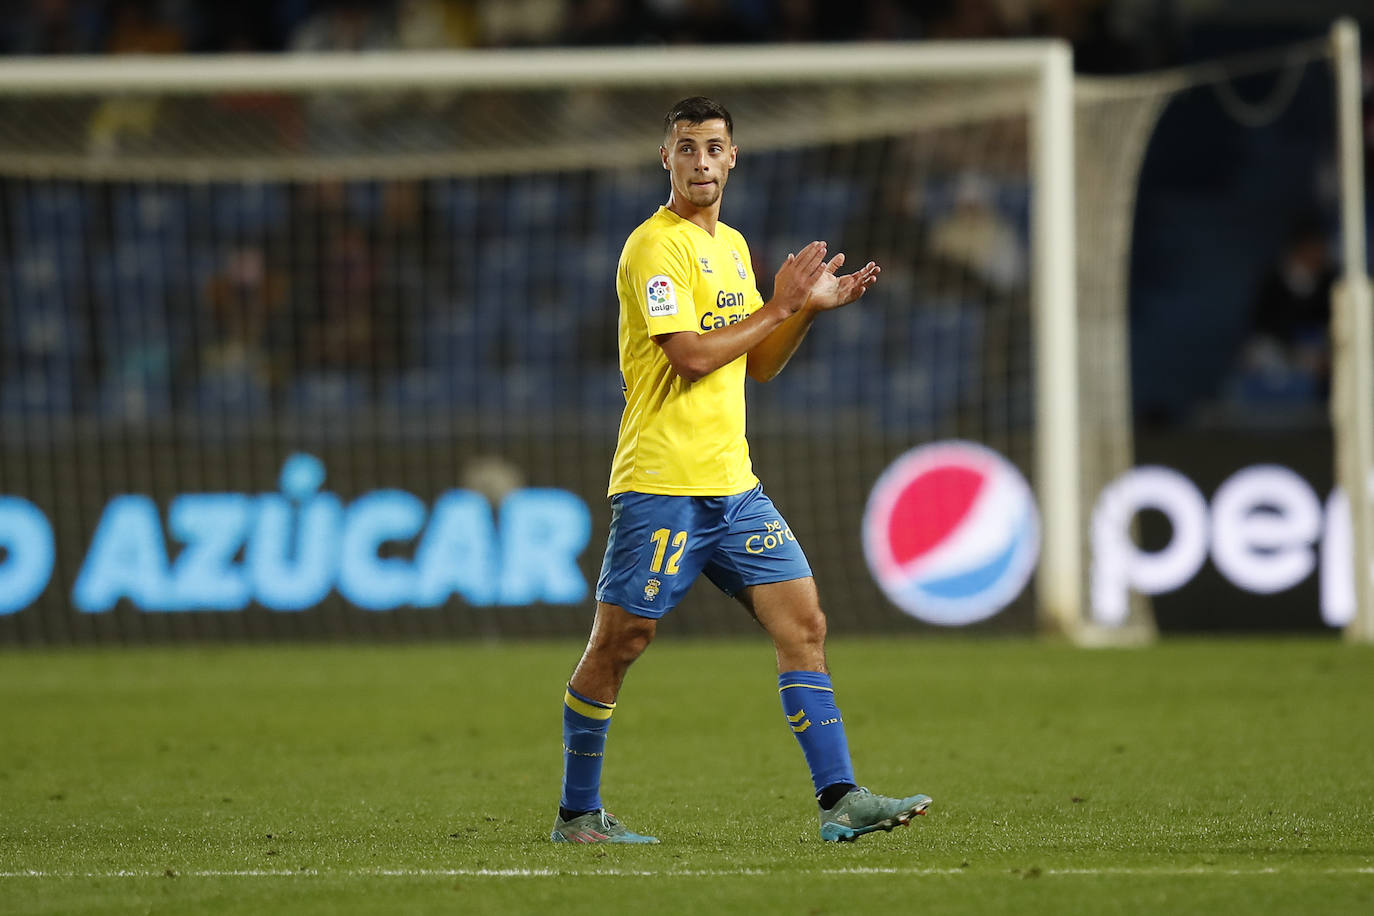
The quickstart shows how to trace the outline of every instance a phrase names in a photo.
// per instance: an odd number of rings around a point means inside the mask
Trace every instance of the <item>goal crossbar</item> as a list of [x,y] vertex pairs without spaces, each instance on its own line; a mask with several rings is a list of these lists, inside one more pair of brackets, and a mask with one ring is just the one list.
[[886,78],[962,79],[972,77],[1034,76],[1067,46],[1053,39],[1002,42],[902,42],[886,44],[842,43],[820,47],[756,46],[744,51],[729,48],[629,49],[546,49],[501,51],[260,54],[137,56],[105,58],[66,56],[0,61],[0,94],[130,93],[193,94],[232,91],[379,90],[458,88],[521,88],[613,85],[627,81],[639,84],[675,85],[705,78],[738,80],[755,85],[816,83],[842,79]]

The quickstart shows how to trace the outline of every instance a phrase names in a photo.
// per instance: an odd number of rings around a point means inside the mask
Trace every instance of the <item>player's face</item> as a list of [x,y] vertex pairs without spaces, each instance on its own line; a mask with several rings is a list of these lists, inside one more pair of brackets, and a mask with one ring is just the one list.
[[680,121],[676,123],[660,151],[665,169],[670,172],[672,192],[675,199],[689,204],[698,209],[705,209],[718,204],[730,170],[735,166],[737,149],[731,142],[723,120],[715,119],[696,124]]

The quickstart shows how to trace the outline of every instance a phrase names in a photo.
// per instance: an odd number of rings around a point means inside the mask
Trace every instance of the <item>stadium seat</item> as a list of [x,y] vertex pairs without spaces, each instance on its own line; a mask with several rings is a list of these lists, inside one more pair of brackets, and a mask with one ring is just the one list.
[[504,291],[512,303],[498,313],[502,324],[503,353],[516,362],[571,363],[577,356],[579,340],[578,330],[582,319],[581,303],[594,279],[589,274],[589,263],[581,246],[565,245],[538,250],[534,260],[538,266],[528,271],[517,271]]
[[1024,243],[1029,249],[1030,241],[1030,183],[1025,180],[1012,180],[1003,178],[997,184],[995,194],[995,206],[1017,228]]
[[602,310],[616,305],[615,274],[622,240],[609,245],[605,236],[584,239],[559,236],[554,238],[539,240],[538,257],[533,259],[523,279],[528,287],[527,294],[531,301],[557,301],[572,311]]
[[732,178],[722,204],[721,219],[728,225],[740,232],[751,246],[761,241],[765,232],[771,197],[762,176],[752,175],[745,177],[735,174]]
[[[976,307],[947,303],[918,305],[891,329],[886,352],[888,368],[881,391],[884,425],[898,427],[907,426],[915,430],[930,430],[947,420],[962,400],[975,394],[975,386],[983,374],[981,356],[983,320]],[[889,313],[889,320],[899,317],[901,313]]]
[[586,415],[610,419],[612,434],[625,405],[621,374],[617,364],[583,364],[579,376],[580,399],[579,406]]
[[148,346],[170,346],[174,339],[170,323],[175,317],[169,301],[168,252],[161,246],[149,241],[128,241],[120,244],[112,251],[93,258],[92,277],[102,325],[101,346],[106,355],[118,358],[121,354]]
[[508,366],[492,377],[491,386],[500,392],[500,402],[504,409],[514,414],[530,414],[539,415],[552,412],[559,406],[565,406],[575,401],[577,389],[576,373],[572,371],[558,372],[552,367],[535,363],[525,363]]
[[113,230],[117,240],[124,241],[145,242],[162,246],[170,252],[184,249],[189,226],[189,208],[187,190],[181,188],[120,184],[113,188],[111,213]]
[[269,405],[269,395],[265,384],[247,372],[230,370],[206,372],[194,386],[194,407],[199,412],[214,414],[247,414],[265,411]]
[[81,185],[71,182],[40,182],[19,183],[14,185],[6,200],[11,234],[17,245],[52,248],[78,248],[83,245],[90,227],[89,205]]
[[309,413],[343,413],[365,405],[368,400],[365,381],[353,373],[342,371],[308,372],[297,378],[288,386],[287,403],[290,408]]
[[172,410],[172,394],[169,375],[160,367],[154,366],[142,372],[138,366],[127,363],[103,382],[97,395],[98,414],[102,420],[136,422],[164,417]]
[[643,167],[613,172],[599,172],[591,192],[591,207],[595,232],[604,233],[616,239],[617,253],[619,246],[632,229],[653,214],[666,198],[666,183],[661,170]]
[[9,314],[6,322],[13,336],[15,349],[35,356],[61,355],[73,360],[89,351],[90,334],[84,318],[84,290],[79,282],[85,268],[79,261],[63,255],[57,248],[26,248],[7,269],[9,293]]
[[840,310],[824,316],[802,344],[777,385],[762,386],[769,396],[781,407],[811,412],[817,409],[850,410],[873,403],[881,385],[873,366],[882,351],[884,335],[884,316],[880,310],[859,307]]
[[389,376],[381,383],[378,401],[385,406],[404,411],[448,410],[462,401],[450,382],[450,378],[441,370],[420,368],[409,370]]
[[792,243],[786,250],[793,251],[816,238],[830,242],[832,252],[841,250],[845,226],[855,206],[863,199],[857,188],[847,180],[805,181],[789,187],[777,185],[773,187],[772,209],[776,224]]
[[23,371],[10,372],[0,383],[0,414],[18,417],[40,417],[57,418],[74,416],[79,408],[77,384],[73,374],[75,368],[67,360],[46,360],[33,362]]
[[208,221],[216,238],[227,240],[265,237],[287,225],[289,213],[288,189],[280,183],[244,182],[240,183],[221,183],[190,187],[188,192],[190,217],[193,222]]
[[1290,368],[1278,367],[1266,367],[1241,371],[1228,385],[1232,396],[1242,403],[1261,411],[1267,406],[1315,403],[1319,400],[1319,389],[1317,380],[1313,374]]
[[413,332],[419,336],[414,348],[423,367],[451,371],[454,366],[485,364],[496,357],[500,338],[500,301],[457,300],[430,308],[413,327]]
[[489,362],[457,359],[441,367],[411,369],[393,375],[384,380],[379,390],[379,403],[402,410],[419,412],[442,411],[447,414],[462,414],[479,408],[489,413],[506,409],[510,404],[522,404],[533,400],[532,386],[537,382],[523,370],[500,367]]
[[485,223],[485,219],[489,214],[484,213],[483,200],[478,183],[469,179],[447,179],[431,182],[427,188],[428,202],[432,213],[439,223],[441,237],[463,238],[474,236]]
[[509,179],[500,196],[500,204],[496,217],[496,230],[516,235],[572,232],[575,227],[573,221],[578,215],[578,210],[572,206],[573,195],[568,178],[558,175],[517,175]]
[[384,192],[384,181],[364,181],[356,180],[348,182],[345,192],[347,207],[351,215],[364,222],[370,223],[375,221],[381,214]]

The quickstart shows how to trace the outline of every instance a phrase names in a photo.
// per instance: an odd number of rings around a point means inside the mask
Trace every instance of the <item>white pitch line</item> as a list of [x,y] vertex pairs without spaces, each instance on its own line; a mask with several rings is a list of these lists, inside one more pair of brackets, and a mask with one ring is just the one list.
[[[449,877],[541,878],[546,877],[602,877],[705,878],[770,876],[787,873],[755,868],[719,869],[597,869],[593,870],[546,868],[458,868],[454,869],[230,870],[123,869],[91,872],[29,870],[0,872],[0,879],[26,878],[59,879],[152,878],[176,877],[181,878],[336,877],[351,878],[384,877],[414,878]],[[1203,866],[1159,867],[1047,868],[1004,872],[1009,875],[1024,874],[1053,877],[1134,876],[1157,877],[1193,876],[1206,877],[1238,877],[1299,874],[1337,876],[1374,875],[1374,866],[1333,867],[1324,869],[1238,868],[1218,868]],[[973,873],[985,875],[989,873],[967,868],[852,867],[819,869],[812,872],[830,876],[881,874],[899,876],[928,877]]]

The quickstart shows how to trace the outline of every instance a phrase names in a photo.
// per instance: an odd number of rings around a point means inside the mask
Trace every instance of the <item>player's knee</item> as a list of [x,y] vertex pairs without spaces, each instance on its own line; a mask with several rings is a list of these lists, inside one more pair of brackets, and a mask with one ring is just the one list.
[[626,663],[632,662],[644,652],[652,641],[656,632],[656,621],[645,619],[638,619],[636,624],[628,628],[621,641],[622,657]]
[[797,631],[798,641],[806,645],[818,647],[823,646],[827,635],[827,620],[822,610],[818,607],[800,616],[797,622]]
[[656,621],[649,619],[636,617],[609,631],[600,631],[595,635],[591,649],[609,660],[617,666],[627,666],[639,657],[653,640],[656,630]]
[[827,631],[825,615],[818,608],[791,615],[785,626],[779,627],[773,632],[774,639],[779,648],[794,652],[809,652],[823,650]]

